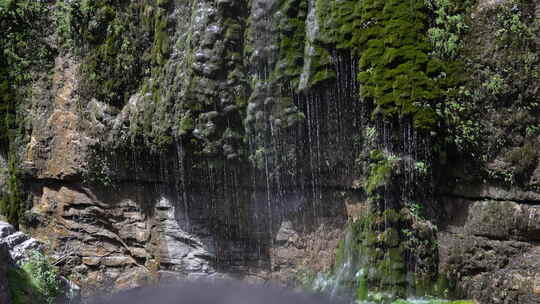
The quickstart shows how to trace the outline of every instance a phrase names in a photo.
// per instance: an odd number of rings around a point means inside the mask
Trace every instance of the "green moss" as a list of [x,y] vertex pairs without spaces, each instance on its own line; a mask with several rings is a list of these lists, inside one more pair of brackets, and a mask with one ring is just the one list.
[[316,0],[317,12],[317,17],[318,17],[321,29],[320,41],[325,45],[330,45],[334,46],[338,49],[351,49],[355,53],[356,43],[356,35],[355,33],[361,25],[359,22],[361,13],[360,8],[360,1],[350,0],[340,1],[339,5],[334,3],[334,2],[322,0]]
[[427,127],[435,123],[435,114],[429,105],[441,98],[441,89],[432,78],[427,76],[428,66],[435,64],[428,58],[429,46],[425,32],[427,28],[427,18],[424,1],[416,0],[410,3],[394,0],[389,1],[375,0],[363,1],[362,23],[370,25],[360,31],[359,41],[362,52],[359,63],[360,73],[358,78],[362,86],[362,98],[375,102],[376,108],[373,114],[385,116],[393,115],[404,116],[412,116],[416,127]]
[[95,1],[72,2],[68,11],[70,15],[70,31],[71,39],[75,41],[74,51],[83,57],[80,71],[83,75],[81,83],[82,95],[88,99],[94,97],[114,105],[121,106],[139,87],[143,79],[148,75],[152,65],[163,65],[167,60],[170,48],[170,43],[167,31],[168,23],[168,17],[163,7],[167,5],[167,1],[126,1],[99,0]]
[[397,248],[393,248],[388,251],[384,258],[376,263],[377,278],[384,287],[389,291],[393,291],[398,294],[400,294],[402,286],[406,285],[406,269],[405,262],[403,254],[403,250]]
[[367,279],[365,276],[366,275],[361,275],[358,279],[358,286],[356,292],[356,299],[362,301],[366,301],[368,298],[368,292],[369,292],[368,288],[368,284]]
[[371,163],[369,167],[369,174],[366,181],[364,186],[366,193],[370,194],[374,194],[375,190],[385,185],[388,181],[391,176],[394,163],[394,160],[385,157],[381,151],[375,150],[371,152]]
[[154,38],[153,47],[151,51],[151,57],[157,65],[163,65],[168,58],[170,44],[169,37],[167,30],[168,17],[165,10],[159,7],[156,11],[154,34]]
[[0,35],[0,59],[0,153],[7,161],[7,177],[5,193],[0,193],[0,212],[17,228],[24,208],[22,196],[22,183],[19,177],[18,166],[20,162],[18,155],[20,149],[25,143],[25,127],[26,111],[22,112],[26,107],[26,103],[32,95],[32,81],[39,75],[49,72],[53,65],[56,51],[50,44],[48,37],[52,36],[55,29],[52,25],[54,16],[50,4],[42,1],[34,1],[23,0],[19,1],[0,1],[0,24],[2,28],[2,35]]
[[[386,1],[382,0],[368,0],[364,1],[341,1],[339,5],[326,1],[316,1],[321,32],[319,39],[321,43],[350,51],[354,56],[360,56],[358,81],[362,84],[360,94],[363,100],[375,104],[374,117],[397,118],[410,117],[417,129],[432,129],[439,118],[435,110],[436,104],[444,100],[447,88],[453,85],[453,77],[446,63],[428,55],[433,51],[427,34],[430,22],[428,8],[423,0],[405,2],[397,0]],[[324,75],[319,75],[316,79],[324,79]]]
[[382,234],[382,240],[386,247],[397,247],[400,243],[400,236],[397,230],[393,228],[387,228]]
[[394,209],[387,209],[383,211],[383,215],[382,215],[385,221],[385,222],[394,223],[398,223],[402,220],[402,216]]
[[345,249],[344,239],[340,240],[338,246],[336,250],[334,267],[334,271],[336,270],[335,268],[340,266],[344,261],[344,251]]
[[[18,102],[19,97],[17,93],[10,85],[7,79],[4,79],[0,84],[0,152],[7,153],[8,148],[16,134],[16,130],[18,127],[16,111],[16,105]],[[4,78],[8,78],[8,75],[2,74],[0,79]]]
[[185,113],[184,114],[180,121],[180,135],[188,134],[187,133],[187,132],[192,130],[194,127],[195,126],[193,118],[192,119],[191,114],[189,111]]
[[280,0],[279,5],[279,10],[282,16],[279,20],[278,26],[279,34],[279,41],[278,62],[273,76],[275,80],[288,83],[293,87],[297,87],[299,83],[303,68],[304,62],[304,53],[306,38],[305,20],[307,15],[307,0]]

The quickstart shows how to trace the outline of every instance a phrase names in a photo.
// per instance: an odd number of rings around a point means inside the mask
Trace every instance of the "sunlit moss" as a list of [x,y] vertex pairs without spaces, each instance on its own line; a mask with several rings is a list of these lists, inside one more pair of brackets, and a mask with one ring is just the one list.
[[292,87],[297,87],[299,83],[304,63],[304,51],[306,39],[306,29],[305,20],[307,16],[307,0],[281,0],[279,6],[279,11],[281,15],[277,26],[279,31],[279,57],[274,76],[275,80],[289,82]]

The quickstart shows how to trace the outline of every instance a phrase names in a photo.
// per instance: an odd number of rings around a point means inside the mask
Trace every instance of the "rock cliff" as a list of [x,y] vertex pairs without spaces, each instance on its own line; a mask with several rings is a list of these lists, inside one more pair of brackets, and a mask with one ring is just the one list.
[[[347,229],[371,212],[369,227],[375,235],[367,246],[376,264],[393,252],[399,256],[398,278],[390,283],[406,288],[405,272],[420,272],[431,280],[443,276],[457,295],[486,303],[540,303],[540,147],[539,84],[540,2],[531,0],[474,1],[456,0],[411,1],[406,8],[402,1],[304,0],[202,0],[196,1],[146,0],[140,1],[53,1],[25,6],[19,19],[5,12],[14,4],[7,0],[0,17],[14,35],[0,39],[13,54],[0,61],[2,82],[0,116],[7,122],[0,129],[0,185],[2,213],[45,246],[46,252],[58,260],[64,275],[83,287],[83,294],[131,288],[173,278],[232,277],[255,282],[277,281],[295,287],[304,275],[336,269],[336,250]],[[391,231],[397,231],[395,242],[388,239]],[[43,51],[31,53],[33,42]]]

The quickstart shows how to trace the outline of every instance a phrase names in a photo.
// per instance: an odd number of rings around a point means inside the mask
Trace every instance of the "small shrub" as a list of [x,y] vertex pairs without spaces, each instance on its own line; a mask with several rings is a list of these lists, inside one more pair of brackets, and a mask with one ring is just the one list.
[[34,252],[30,259],[19,268],[10,269],[8,273],[9,279],[9,286],[11,295],[12,295],[14,304],[44,303],[48,304],[52,304],[62,291],[61,282],[58,278],[58,271],[41,252]]
[[394,169],[396,164],[399,160],[399,158],[393,155],[389,155],[387,156],[382,152],[378,150],[372,150],[370,157],[372,163],[370,165],[370,172],[365,184],[365,190],[367,194],[372,194],[380,187],[385,186],[392,174],[392,170]]
[[32,288],[30,283],[30,279],[26,272],[19,268],[10,268],[7,273],[8,283],[8,288],[13,304],[28,304],[33,303],[33,299],[35,299],[36,292]]
[[525,174],[535,166],[537,162],[537,147],[534,141],[529,141],[521,147],[517,147],[512,150],[506,155],[507,160],[513,165],[513,170],[516,175],[520,176]]

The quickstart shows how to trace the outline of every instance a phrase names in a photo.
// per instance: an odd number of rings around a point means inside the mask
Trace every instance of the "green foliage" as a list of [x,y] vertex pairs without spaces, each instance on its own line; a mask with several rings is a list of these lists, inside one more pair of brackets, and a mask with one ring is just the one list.
[[407,202],[407,207],[415,218],[420,219],[424,219],[424,206],[416,202],[409,202],[408,204]]
[[167,32],[168,18],[166,11],[162,6],[168,5],[163,1],[129,1],[99,0],[97,1],[73,1],[59,7],[59,30],[64,41],[70,41],[74,52],[84,57],[79,71],[85,76],[81,78],[82,95],[88,99],[94,97],[113,105],[120,106],[127,102],[127,98],[138,90],[143,78],[148,76],[153,66],[163,64],[169,56],[169,40]]
[[13,304],[31,304],[36,303],[36,296],[37,292],[32,288],[31,281],[27,273],[23,270],[19,268],[9,268],[7,273],[8,283],[8,287],[11,298]]
[[38,70],[45,64],[50,64],[51,58],[55,55],[55,51],[46,41],[46,35],[51,33],[48,24],[48,19],[49,9],[48,4],[43,1],[16,0],[0,0],[0,26],[2,30],[0,41],[2,56],[0,56],[0,83],[6,80],[10,81],[10,86],[20,85],[31,79],[30,70]]
[[362,273],[358,279],[358,286],[356,292],[356,299],[362,301],[364,301],[368,299],[368,294],[369,290],[368,289],[368,284],[366,276]]
[[496,8],[498,28],[495,34],[498,41],[503,48],[525,48],[535,44],[535,29],[528,25],[533,22],[534,16],[526,16],[524,13],[524,1],[516,0],[512,0],[504,3]]
[[0,147],[5,153],[16,136],[16,131],[21,125],[19,121],[21,117],[17,115],[17,108],[25,96],[25,88],[33,76],[33,72],[46,70],[52,66],[55,51],[46,41],[47,35],[51,34],[48,22],[49,7],[47,3],[43,1],[19,0],[0,0],[0,27],[2,31],[0,38]]
[[469,177],[478,180],[495,180],[504,184],[525,186],[531,174],[531,169],[537,161],[529,151],[534,150],[530,145],[536,145],[535,137],[539,105],[538,91],[540,78],[539,57],[533,34],[537,30],[538,22],[535,22],[529,1],[508,1],[487,9],[473,22],[482,22],[477,26],[488,26],[490,32],[484,37],[469,34],[466,47],[468,52],[462,55],[459,59],[465,62],[471,72],[462,76],[464,80],[447,99],[443,115],[447,120],[448,141],[454,146],[461,157],[467,156]]
[[5,78],[0,84],[0,151],[6,153],[10,144],[11,140],[15,135],[17,127],[16,112],[16,104],[18,99],[17,92],[10,85],[9,81]]
[[19,268],[10,268],[8,271],[8,285],[11,297],[14,304],[54,304],[56,298],[61,295],[62,287],[60,280],[58,278],[58,269],[50,264],[49,260],[41,253],[36,251],[31,256],[28,261]]
[[425,162],[419,161],[414,164],[414,166],[415,170],[421,175],[425,175],[427,174],[429,170],[429,167]]
[[50,304],[54,303],[55,298],[61,294],[62,289],[60,280],[58,278],[58,269],[50,263],[48,259],[43,254],[38,251],[35,251],[26,263],[22,265],[22,269],[27,273],[30,278],[30,282],[33,287],[43,299],[45,303]]
[[468,31],[469,27],[465,19],[469,8],[472,7],[472,1],[468,0],[463,1],[449,0],[434,0],[432,1],[426,1],[428,8],[434,12],[435,16],[434,26],[428,29],[428,36],[433,48],[433,53],[440,58],[455,58],[463,46],[462,36]]
[[49,24],[49,4],[43,1],[30,1],[0,0],[0,28],[2,28],[2,35],[0,35],[0,153],[7,157],[8,163],[7,173],[8,177],[5,193],[0,193],[0,213],[6,216],[9,222],[17,227],[23,210],[22,203],[21,184],[18,178],[17,167],[17,149],[24,125],[23,121],[24,116],[18,111],[30,91],[28,87],[32,79],[39,73],[48,70],[52,65],[56,52],[47,41],[47,36],[52,34],[52,30]]
[[5,193],[0,193],[0,214],[4,215],[9,223],[11,223],[14,227],[18,227],[23,214],[25,210],[23,202],[23,196],[21,190],[21,185],[18,177],[16,163],[16,159],[15,155],[11,154],[8,160],[7,176],[8,176],[6,186]]
[[386,156],[383,152],[378,150],[375,150],[370,153],[370,157],[371,163],[369,166],[369,173],[368,177],[364,186],[367,194],[373,194],[380,187],[386,185],[391,175],[396,163],[397,159],[392,156]]

